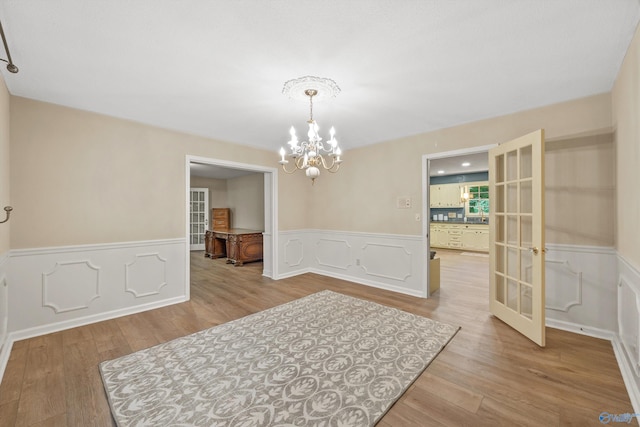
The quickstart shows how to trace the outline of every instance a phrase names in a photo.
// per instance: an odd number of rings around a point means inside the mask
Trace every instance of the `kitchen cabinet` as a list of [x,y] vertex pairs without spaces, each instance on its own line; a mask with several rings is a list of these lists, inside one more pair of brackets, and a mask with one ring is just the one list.
[[459,184],[440,184],[438,185],[430,185],[430,208],[459,208],[464,206],[461,200],[461,188]]
[[431,238],[431,247],[449,247],[449,237],[448,230],[445,225],[435,224],[430,226]]
[[489,251],[489,233],[488,226],[484,225],[466,225],[462,230],[462,248],[477,251]]
[[443,248],[478,251],[489,252],[489,233],[488,224],[444,223],[432,223],[430,225],[431,247],[436,248]]

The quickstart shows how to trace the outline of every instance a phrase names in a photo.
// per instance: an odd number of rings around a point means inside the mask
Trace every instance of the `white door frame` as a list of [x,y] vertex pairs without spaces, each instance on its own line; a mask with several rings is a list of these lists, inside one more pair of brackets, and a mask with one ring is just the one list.
[[[190,232],[189,227],[189,197],[191,184],[190,163],[197,163],[250,171],[264,174],[264,204],[265,208],[264,217],[264,222],[263,272],[264,276],[272,278],[278,277],[277,268],[278,262],[277,243],[278,231],[278,170],[275,168],[197,156],[185,155],[185,162],[185,233],[185,242],[188,242]],[[185,288],[185,297],[190,300],[190,254],[189,245],[185,244],[185,263],[186,267]]]
[[430,160],[439,159],[486,152],[488,153],[489,149],[499,144],[486,145],[430,154],[422,155],[422,198],[423,202],[422,211],[422,247],[423,253],[421,258],[422,262],[422,283],[424,283],[423,294],[429,299],[429,283],[430,273],[429,269],[430,249],[430,231],[429,227],[430,209]]

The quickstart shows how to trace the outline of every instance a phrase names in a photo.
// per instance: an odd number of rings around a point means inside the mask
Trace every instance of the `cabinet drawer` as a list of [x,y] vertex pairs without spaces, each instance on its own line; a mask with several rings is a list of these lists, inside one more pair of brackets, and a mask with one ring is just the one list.
[[458,236],[462,234],[462,231],[459,229],[449,229],[448,232],[451,237],[452,235],[452,237],[457,235]]
[[462,247],[462,242],[460,241],[455,241],[451,240],[449,243],[449,247],[453,247],[460,248]]

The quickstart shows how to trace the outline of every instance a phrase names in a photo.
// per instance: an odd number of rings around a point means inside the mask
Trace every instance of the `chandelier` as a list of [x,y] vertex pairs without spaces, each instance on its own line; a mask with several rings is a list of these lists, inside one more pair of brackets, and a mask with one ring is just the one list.
[[289,131],[291,139],[287,142],[290,151],[288,155],[292,160],[293,168],[287,171],[286,165],[290,162],[284,157],[287,153],[284,147],[281,147],[279,153],[281,157],[280,163],[285,173],[291,174],[298,170],[304,170],[307,177],[311,179],[313,185],[320,172],[320,167],[332,173],[337,172],[342,162],[341,157],[341,150],[335,137],[335,130],[332,126],[329,132],[330,139],[324,143],[318,132],[319,127],[313,116],[313,97],[320,98],[334,97],[341,91],[336,83],[330,79],[307,76],[285,82],[283,93],[293,99],[304,99],[305,96],[309,98],[310,108],[310,117],[308,121],[308,140],[299,142],[293,125]]

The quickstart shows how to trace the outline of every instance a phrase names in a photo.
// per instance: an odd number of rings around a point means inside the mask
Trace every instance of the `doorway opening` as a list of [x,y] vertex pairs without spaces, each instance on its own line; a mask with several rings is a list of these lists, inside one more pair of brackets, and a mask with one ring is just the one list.
[[[277,169],[268,167],[187,155],[185,159],[185,230],[186,242],[190,241],[192,216],[191,205],[192,170],[198,170],[197,174],[222,179],[226,177],[239,177],[254,174],[262,175],[262,191],[257,190],[254,194],[261,194],[264,217],[262,223],[255,226],[262,229],[263,245],[263,268],[262,275],[271,278],[277,277]],[[191,281],[190,262],[190,244],[186,244],[185,253],[186,267],[185,288],[186,296],[190,299],[190,285]]]
[[[425,293],[427,297],[440,288],[440,272],[435,270],[440,268],[438,251],[448,254],[468,254],[474,257],[474,261],[481,257],[474,255],[489,251],[487,218],[484,214],[488,212],[488,193],[484,191],[488,185],[488,152],[494,145],[423,155],[422,189],[423,199],[423,247],[427,256],[423,256],[423,274],[425,286]],[[481,197],[487,200],[481,202]]]

